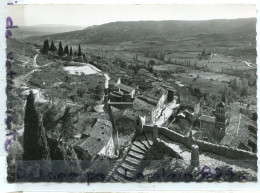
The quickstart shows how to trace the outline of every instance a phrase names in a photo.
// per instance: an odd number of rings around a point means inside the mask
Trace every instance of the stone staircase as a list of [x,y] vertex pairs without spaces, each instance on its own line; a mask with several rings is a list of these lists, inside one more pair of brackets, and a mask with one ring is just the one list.
[[137,136],[133,143],[124,160],[116,167],[114,171],[109,177],[107,181],[112,182],[119,182],[136,181],[136,176],[139,171],[140,165],[140,164],[145,157],[146,154],[153,144],[152,135],[151,133],[147,133],[142,135]]

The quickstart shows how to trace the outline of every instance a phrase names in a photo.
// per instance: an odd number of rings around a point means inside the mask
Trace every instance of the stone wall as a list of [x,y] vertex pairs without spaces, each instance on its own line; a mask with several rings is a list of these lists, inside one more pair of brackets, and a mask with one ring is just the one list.
[[221,145],[214,144],[207,142],[199,140],[194,140],[194,141],[199,147],[201,151],[204,151],[213,153],[218,154],[225,157],[232,159],[243,160],[257,160],[257,155],[251,152],[246,151],[225,146]]
[[[198,145],[200,150],[201,151],[208,152],[220,155],[230,159],[245,160],[257,160],[257,155],[254,153],[242,150],[220,145],[215,144],[204,141],[193,139],[193,143]],[[164,127],[158,127],[158,133],[160,137],[160,134],[163,135],[174,142],[180,143],[185,145],[188,148],[190,148],[189,138],[188,136],[184,136],[169,129]],[[145,125],[143,127],[143,132],[152,133],[153,133],[153,126]]]

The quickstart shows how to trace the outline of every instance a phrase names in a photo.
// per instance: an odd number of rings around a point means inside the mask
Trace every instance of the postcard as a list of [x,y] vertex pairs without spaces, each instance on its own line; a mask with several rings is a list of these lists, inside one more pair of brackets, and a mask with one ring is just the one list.
[[9,3],[6,7],[6,97],[6,136],[3,145],[7,154],[6,158],[7,170],[6,179],[9,184],[44,183],[82,183],[88,185],[98,183],[114,184],[145,183],[168,183],[177,184],[183,182],[217,183],[234,182],[242,183],[257,182],[258,169],[257,122],[257,97],[256,6],[248,4],[190,5],[150,5],[38,4],[25,4]]

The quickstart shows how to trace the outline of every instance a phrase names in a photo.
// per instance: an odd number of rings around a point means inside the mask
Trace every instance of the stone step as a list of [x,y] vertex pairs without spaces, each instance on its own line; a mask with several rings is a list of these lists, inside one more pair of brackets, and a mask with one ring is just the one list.
[[110,177],[109,182],[121,182],[116,178],[114,176],[114,175]]
[[125,160],[127,162],[133,165],[137,165],[138,166],[140,164],[141,160],[128,156],[127,156]]
[[137,168],[136,167],[125,162],[124,161],[121,165],[122,167],[128,169],[128,170],[136,172],[137,170]]
[[139,136],[137,137],[140,142],[145,145],[145,146],[148,150],[150,147],[150,145],[146,139],[142,134],[141,136]]
[[139,148],[145,152],[147,151],[147,147],[146,149],[145,145],[138,141],[134,141],[133,145],[134,145]]
[[127,182],[127,180],[123,177],[117,174],[117,173],[112,176],[119,182]]
[[145,135],[143,136],[145,136],[147,140],[151,147],[153,144],[153,138],[152,133],[145,133]]
[[144,151],[138,147],[137,147],[134,145],[133,144],[130,150],[134,151],[135,152],[140,153],[144,155],[145,155],[146,151]]
[[132,151],[129,151],[128,154],[129,155],[135,158],[143,160],[141,159],[144,159],[145,155]]
[[135,173],[136,172],[134,172],[122,167],[118,167],[117,170],[121,177],[125,178],[129,177],[130,178],[134,177]]

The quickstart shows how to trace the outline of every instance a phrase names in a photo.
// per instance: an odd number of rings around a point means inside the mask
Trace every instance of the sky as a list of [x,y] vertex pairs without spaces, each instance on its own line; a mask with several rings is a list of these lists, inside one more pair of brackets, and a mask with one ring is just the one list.
[[248,18],[252,17],[256,17],[256,9],[255,5],[247,5],[243,4],[231,5],[60,5],[50,4],[48,5],[16,5],[8,6],[7,11],[7,16],[11,16],[16,25],[25,26],[48,24],[60,24],[67,25],[88,26],[97,25],[117,21],[129,21],[152,20],[199,20],[222,19]]

